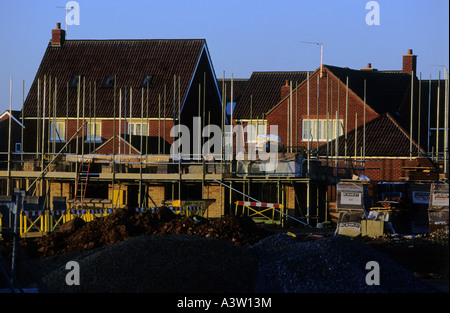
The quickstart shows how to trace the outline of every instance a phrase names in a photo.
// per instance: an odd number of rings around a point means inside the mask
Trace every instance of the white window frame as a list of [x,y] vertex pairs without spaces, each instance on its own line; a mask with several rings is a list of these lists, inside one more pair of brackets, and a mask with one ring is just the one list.
[[[141,125],[143,128],[144,132],[143,136],[148,136],[149,134],[149,128],[147,123],[135,122],[130,122],[132,123],[128,123],[128,134],[137,136],[141,136]],[[139,131],[137,130],[139,127]]]
[[[251,122],[249,121],[248,120],[246,127],[247,143],[255,143],[258,141],[257,139],[259,135],[267,135],[267,125],[266,121],[259,121],[255,120]],[[256,130],[256,133],[254,133],[254,130]],[[251,124],[252,125],[254,126],[252,128]]]
[[[51,121],[50,124],[50,137],[49,141],[54,142],[52,141],[59,142],[65,142],[66,140],[65,132],[66,128],[66,122],[64,121],[55,121],[57,122]],[[58,136],[55,131],[55,125],[58,133]]]
[[[101,142],[102,140],[101,136],[102,124],[101,122],[87,122],[86,125],[86,142],[90,141],[91,142]],[[95,125],[94,132],[91,131],[91,125]]]
[[[328,133],[328,141],[336,139],[336,127],[338,127],[338,132],[337,137],[343,135],[343,119],[317,119],[312,118],[308,119],[302,119],[302,141],[312,141],[327,142],[327,137],[326,133],[327,131],[326,127],[327,121],[329,126]],[[311,129],[311,124],[313,126]],[[319,127],[316,126],[319,125]]]

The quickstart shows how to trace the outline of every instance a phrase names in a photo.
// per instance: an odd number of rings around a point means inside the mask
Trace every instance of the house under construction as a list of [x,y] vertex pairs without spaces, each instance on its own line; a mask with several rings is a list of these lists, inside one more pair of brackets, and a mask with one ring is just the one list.
[[[60,206],[75,209],[112,209],[124,206],[146,209],[168,206],[202,211],[205,217],[214,218],[248,208],[255,215],[273,221],[311,225],[330,221],[330,208],[336,200],[336,183],[357,177],[359,182],[368,183],[367,176],[373,183],[411,181],[421,183],[448,179],[448,79],[432,83],[417,77],[415,57],[410,50],[403,58],[403,68],[399,71],[378,71],[370,67],[358,70],[322,65],[317,70],[309,72],[256,72],[248,79],[217,79],[206,41],[201,39],[177,40],[66,40],[64,30],[57,24],[29,92],[24,100],[22,112],[5,116],[1,136],[9,140],[1,159],[0,176],[0,194],[9,196],[17,189],[25,190],[39,208],[56,211]],[[271,139],[264,141],[274,124],[278,127],[276,146],[276,166],[268,171],[267,162],[257,152],[265,148]],[[182,153],[172,148],[180,135],[174,131],[177,124],[189,130],[188,141],[202,148]],[[225,128],[231,124],[246,130],[241,136]],[[209,124],[220,128],[220,137],[212,139]],[[272,209],[270,214],[260,214],[267,208]]]

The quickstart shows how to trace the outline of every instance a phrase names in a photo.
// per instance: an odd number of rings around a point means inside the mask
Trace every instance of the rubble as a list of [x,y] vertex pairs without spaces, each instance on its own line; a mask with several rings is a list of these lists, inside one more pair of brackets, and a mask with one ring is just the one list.
[[449,227],[447,224],[445,227],[439,228],[425,237],[427,239],[431,241],[448,245],[449,241]]
[[248,217],[224,216],[219,219],[210,220],[195,216],[183,216],[177,215],[167,208],[162,208],[155,212],[148,211],[138,212],[129,208],[119,209],[109,215],[87,223],[80,218],[76,218],[62,225],[58,231],[47,234],[39,238],[22,239],[21,244],[27,252],[30,258],[42,258],[70,252],[91,250],[129,239],[133,237],[144,235],[152,235],[183,234],[220,239],[237,245],[250,246],[272,233],[260,228]]

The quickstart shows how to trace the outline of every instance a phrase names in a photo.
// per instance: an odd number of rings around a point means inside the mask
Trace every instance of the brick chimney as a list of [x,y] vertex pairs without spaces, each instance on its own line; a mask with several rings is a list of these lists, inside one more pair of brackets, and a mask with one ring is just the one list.
[[373,68],[372,69],[372,65],[371,63],[367,63],[367,67],[366,68],[362,68],[359,70],[364,71],[377,71],[377,69]]
[[60,47],[64,44],[65,38],[65,30],[62,30],[61,27],[61,23],[57,23],[56,25],[56,29],[52,29],[52,33],[51,44],[52,47]]
[[281,99],[284,99],[286,96],[290,94],[290,89],[289,80],[286,80],[285,85],[281,87]]
[[403,55],[403,61],[402,72],[404,73],[411,74],[413,71],[416,75],[417,55],[413,55],[413,53],[412,49],[408,49],[408,53],[405,55]]

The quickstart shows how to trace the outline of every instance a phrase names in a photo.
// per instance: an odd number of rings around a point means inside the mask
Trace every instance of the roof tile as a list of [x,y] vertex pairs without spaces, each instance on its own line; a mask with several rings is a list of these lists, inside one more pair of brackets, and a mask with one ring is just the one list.
[[[119,88],[127,87],[127,101],[129,106],[132,86],[133,110],[133,115],[141,116],[141,85],[144,75],[152,75],[152,80],[149,86],[148,98],[149,104],[149,116],[158,116],[158,104],[159,94],[163,100],[165,84],[168,104],[173,97],[174,75],[181,76],[180,92],[183,99],[187,91],[205,43],[204,39],[174,40],[67,40],[62,47],[52,47],[49,43],[24,105],[25,116],[37,116],[37,79],[40,79],[41,92],[40,94],[42,107],[44,74],[46,77],[46,97],[48,98],[48,86],[51,78],[52,89],[57,79],[57,116],[77,117],[77,88],[68,88],[68,103],[66,107],[67,84],[74,75],[83,75],[85,79],[85,89],[81,84],[80,109],[82,106],[84,93],[85,110],[94,110],[95,104],[95,114],[99,117],[112,117],[114,113],[113,105],[114,101],[114,89],[103,87],[104,80],[109,75],[116,75],[117,79],[116,102],[118,106],[119,99]],[[144,87],[144,105],[147,101],[147,93]],[[125,93],[123,89],[121,98],[124,102]],[[168,110],[165,115],[169,117],[172,113]]]

